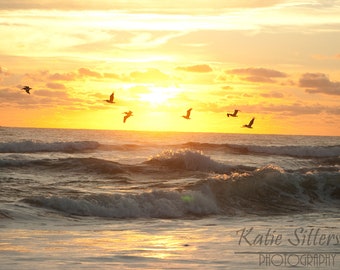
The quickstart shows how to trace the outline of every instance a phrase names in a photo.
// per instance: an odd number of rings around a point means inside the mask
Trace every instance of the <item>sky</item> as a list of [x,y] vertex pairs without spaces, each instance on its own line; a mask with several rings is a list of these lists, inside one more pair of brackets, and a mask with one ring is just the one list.
[[[123,0],[0,0],[0,126],[127,130],[180,131],[265,134],[318,135],[340,136],[340,0],[209,0],[168,1],[140,0],[127,1]],[[252,129],[241,128],[254,117],[255,121]],[[124,112],[131,110],[134,114],[123,123]],[[181,117],[192,107],[190,121]],[[113,91],[115,95],[115,104],[106,102]],[[231,113],[236,109],[240,110],[237,117],[227,117],[227,113]],[[32,88],[30,95],[21,89],[25,84]]]

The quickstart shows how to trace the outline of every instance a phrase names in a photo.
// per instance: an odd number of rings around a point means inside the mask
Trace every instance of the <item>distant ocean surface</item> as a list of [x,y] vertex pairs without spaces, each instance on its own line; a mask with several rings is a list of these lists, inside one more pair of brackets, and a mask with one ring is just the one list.
[[313,269],[340,269],[340,137],[296,136],[205,133],[146,132],[54,129],[14,128],[0,127],[0,269],[255,269],[289,269],[293,267]]

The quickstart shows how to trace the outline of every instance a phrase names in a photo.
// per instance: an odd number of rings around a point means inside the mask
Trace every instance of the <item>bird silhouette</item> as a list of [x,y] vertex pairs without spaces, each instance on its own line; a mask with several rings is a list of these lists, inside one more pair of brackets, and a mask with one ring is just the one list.
[[105,100],[106,102],[111,103],[115,103],[114,100],[114,92],[110,95],[110,99],[109,100]]
[[237,117],[237,112],[238,114],[239,110],[234,110],[234,113],[233,114],[229,113],[227,113],[227,117],[231,117],[229,116],[233,117]]
[[132,113],[134,112],[131,111],[127,111],[129,112],[124,112],[125,116],[124,115],[123,122],[125,123],[127,119],[131,116],[133,116]]
[[183,118],[187,119],[191,119],[190,116],[192,108],[191,108],[187,110],[187,114],[182,116]]
[[28,86],[25,86],[21,89],[26,91],[26,93],[30,94],[30,91],[32,88]]
[[248,124],[243,125],[243,127],[250,128],[252,128],[252,126],[254,122],[255,118],[253,117]]

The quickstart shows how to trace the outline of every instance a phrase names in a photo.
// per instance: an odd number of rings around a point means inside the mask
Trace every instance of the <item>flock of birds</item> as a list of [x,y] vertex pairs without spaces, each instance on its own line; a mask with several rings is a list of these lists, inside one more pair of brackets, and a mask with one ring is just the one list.
[[[125,114],[123,118],[123,123],[127,122],[126,121],[129,117],[133,116],[133,112],[131,111],[126,112],[122,113]],[[191,119],[190,117],[192,109],[193,108],[191,108],[187,110],[186,115],[182,115],[182,117],[188,120]],[[227,113],[227,117],[237,117],[237,115],[240,110],[235,109],[233,113]],[[242,127],[248,128],[252,128],[255,118],[253,117],[248,124],[243,125]],[[113,104],[115,103],[114,98],[114,93],[112,93],[109,98],[110,99],[104,100],[107,102]],[[32,88],[28,86],[25,86],[21,89],[26,91],[26,93],[30,94],[30,91]]]

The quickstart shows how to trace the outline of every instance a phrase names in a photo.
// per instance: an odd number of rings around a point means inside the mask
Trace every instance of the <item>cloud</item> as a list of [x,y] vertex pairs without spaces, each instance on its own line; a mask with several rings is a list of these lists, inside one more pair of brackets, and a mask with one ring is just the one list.
[[58,83],[48,83],[45,85],[49,88],[54,89],[66,89],[65,85]]
[[264,93],[260,94],[262,97],[269,98],[282,98],[285,96],[282,93],[274,91],[272,91],[268,93]]
[[72,81],[76,79],[77,78],[77,74],[73,72],[69,72],[71,73],[62,73],[64,74],[57,73],[51,74],[49,77],[49,79],[53,80],[68,81]]
[[91,69],[85,68],[80,68],[78,71],[79,75],[83,76],[92,77],[100,78],[103,76],[99,73],[94,71],[89,70]]
[[212,69],[209,65],[203,64],[199,65],[197,65],[181,67],[178,67],[175,69],[189,72],[197,72],[202,73],[211,72],[212,70]]
[[72,10],[104,10],[113,9],[117,10],[121,9],[125,10],[127,9],[132,10],[135,12],[146,12],[181,13],[185,12],[196,13],[203,13],[212,12],[217,13],[224,9],[235,8],[246,8],[269,7],[284,1],[282,0],[251,0],[253,1],[245,0],[227,0],[229,1],[211,0],[208,2],[204,0],[169,1],[166,2],[166,4],[161,1],[147,0],[143,1],[143,5],[140,4],[140,0],[121,1],[103,0],[99,1],[95,0],[80,1],[76,0],[60,0],[56,5],[56,1],[52,0],[33,0],[29,1],[25,0],[13,0],[9,1],[0,1],[0,9],[49,9]]
[[114,73],[104,73],[103,76],[105,78],[111,79],[115,79],[120,80],[121,78],[122,77],[118,74]]
[[243,68],[239,69],[234,69],[226,71],[226,73],[234,75],[241,76],[243,80],[249,81],[252,82],[266,82],[264,83],[272,82],[276,82],[272,79],[279,78],[283,78],[287,77],[287,74],[276,70],[263,68]]
[[312,94],[319,93],[321,93],[329,95],[340,95],[340,82],[334,82],[330,81],[328,77],[325,74],[321,73],[307,73],[303,74],[299,81],[299,86],[305,88],[306,88],[305,91]]
[[5,68],[1,66],[0,67],[0,81],[2,81],[2,80],[5,76],[9,76],[10,75],[6,68]]
[[59,73],[49,74],[48,77],[50,80],[65,81],[72,81],[76,80],[80,78],[88,77],[103,78],[103,75],[100,73],[96,71],[91,70],[88,68],[80,68],[76,71],[65,73]]
[[276,105],[268,107],[264,107],[264,109],[265,109],[272,112],[286,113],[290,115],[304,115],[319,114],[324,111],[325,111],[326,107],[318,104],[312,105],[304,105],[296,103],[297,104],[287,105]]
[[3,68],[5,67],[0,66],[0,74],[6,74],[7,73],[7,69]]
[[41,89],[43,90],[36,90],[34,93],[35,96],[46,97],[48,97],[50,99],[57,99],[61,98],[65,99],[65,100],[69,98],[68,94],[65,92],[59,91],[55,91],[47,90]]
[[4,88],[0,89],[0,101],[1,103],[12,102],[16,102],[18,98],[19,93],[19,89],[18,91],[14,91],[9,88]]

